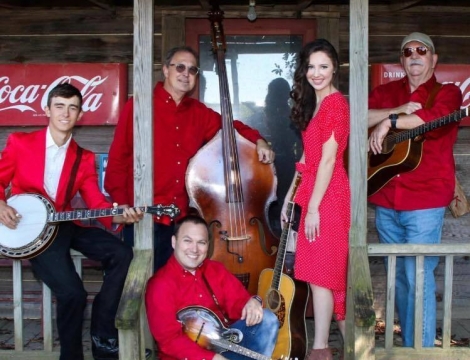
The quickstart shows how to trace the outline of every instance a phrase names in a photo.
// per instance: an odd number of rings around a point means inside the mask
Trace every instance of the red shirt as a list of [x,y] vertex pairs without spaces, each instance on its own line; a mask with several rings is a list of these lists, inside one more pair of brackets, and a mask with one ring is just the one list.
[[[397,175],[380,190],[368,198],[371,203],[396,210],[417,210],[448,206],[453,197],[455,182],[455,166],[453,154],[453,146],[457,137],[458,123],[453,123],[424,134],[425,138],[421,162],[415,170]],[[379,86],[370,93],[369,100],[369,109],[393,108],[411,101],[421,103],[423,108],[414,113],[426,122],[448,115],[459,109],[462,103],[462,95],[459,88],[452,84],[444,84],[436,96],[431,109],[424,109],[428,97],[436,82],[434,74],[431,79],[421,85],[411,94],[407,77]]]
[[208,360],[213,358],[215,353],[201,347],[190,339],[182,330],[182,325],[177,321],[176,313],[184,307],[197,305],[206,307],[213,311],[222,319],[221,313],[203,279],[203,273],[215,295],[220,306],[231,321],[240,319],[243,308],[251,297],[240,281],[224,267],[222,263],[206,259],[196,271],[194,275],[184,269],[177,261],[173,255],[166,264],[148,282],[146,293],[146,308],[150,331],[158,343],[159,359],[164,360],[175,359],[198,360],[204,359]]
[[[189,161],[205,143],[212,139],[221,127],[221,116],[196,99],[184,97],[178,106],[170,95],[163,87],[163,83],[159,81],[154,90],[154,145],[154,204],[168,205],[174,203],[181,209],[180,218],[187,213],[189,201],[185,186],[185,173]],[[134,200],[133,147],[133,98],[126,103],[115,131],[113,143],[111,144],[106,172],[104,187],[114,201],[120,204],[128,204],[133,205]],[[236,120],[233,125],[241,135],[254,143],[261,138],[259,132]],[[169,224],[169,219],[165,217],[155,221]]]

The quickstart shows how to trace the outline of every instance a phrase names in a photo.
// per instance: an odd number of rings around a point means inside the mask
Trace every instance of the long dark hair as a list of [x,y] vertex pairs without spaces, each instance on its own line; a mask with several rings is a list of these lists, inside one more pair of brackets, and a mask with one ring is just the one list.
[[295,126],[301,130],[305,130],[307,127],[312,117],[316,107],[316,95],[314,90],[307,80],[306,75],[308,71],[309,59],[311,54],[320,51],[325,53],[332,61],[334,69],[333,81],[335,80],[338,74],[339,62],[338,54],[332,44],[328,41],[324,39],[317,39],[305,45],[297,57],[298,64],[294,74],[294,80],[293,89],[290,94],[290,96],[293,100],[294,104],[291,111],[291,119]]

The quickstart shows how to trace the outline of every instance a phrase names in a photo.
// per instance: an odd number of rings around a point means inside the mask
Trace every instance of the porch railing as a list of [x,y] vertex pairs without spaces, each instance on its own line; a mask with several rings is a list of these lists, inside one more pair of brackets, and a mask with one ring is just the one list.
[[[388,259],[387,274],[386,307],[385,326],[385,343],[384,347],[375,346],[375,359],[382,359],[430,359],[470,359],[470,348],[454,348],[450,347],[451,339],[452,300],[454,257],[470,254],[470,244],[460,244],[452,245],[448,244],[418,245],[409,244],[403,245],[379,244],[368,244],[368,257],[384,256]],[[396,267],[396,256],[416,256],[415,320],[415,347],[393,347],[393,331],[394,323]],[[441,347],[426,348],[422,347],[423,298],[424,270],[424,256],[434,256],[445,257],[445,267],[443,309],[442,343]]]
[[[375,346],[375,354],[367,358],[384,359],[459,359],[470,358],[470,348],[457,347],[451,347],[452,295],[453,284],[454,256],[470,255],[470,244],[407,245],[368,244],[367,251],[369,257],[384,257],[388,258],[385,325],[385,346]],[[119,329],[120,353],[121,358],[128,360],[145,359],[145,348],[153,348],[153,341],[148,331],[145,314],[144,297],[146,281],[151,271],[151,250],[136,250],[129,272],[116,320],[116,325]],[[22,271],[22,265],[20,260],[13,260],[13,301],[14,333],[15,351],[1,351],[1,359],[58,359],[58,351],[53,351],[53,333],[52,298],[51,293],[47,286],[43,285],[42,315],[44,350],[26,351],[24,350]],[[393,343],[393,330],[395,314],[395,282],[396,260],[397,256],[416,256],[416,274],[415,333],[415,346],[411,348],[396,347]],[[434,348],[421,348],[422,337],[421,333],[423,308],[422,302],[424,277],[423,268],[425,256],[439,256],[445,258],[445,264],[442,329],[442,345]],[[79,253],[72,250],[72,257],[78,273],[82,274],[82,262],[83,256]],[[363,337],[362,341],[375,341]],[[90,354],[86,354],[86,359],[92,359]],[[362,317],[359,311],[355,317]],[[369,315],[366,311],[368,321]]]
[[[22,280],[23,276],[22,260],[12,260],[13,299],[14,343],[15,347],[15,351],[2,351],[0,358],[3,359],[38,359],[36,360],[46,359],[50,360],[59,358],[59,351],[54,351],[53,346],[53,319],[52,296],[51,291],[43,282],[42,289],[42,322],[43,344],[43,350],[25,351],[24,344],[25,339],[24,334],[23,303],[23,284]],[[71,255],[78,274],[82,277],[82,260],[86,258],[79,252],[72,250]],[[85,354],[85,360],[92,360],[91,354]]]

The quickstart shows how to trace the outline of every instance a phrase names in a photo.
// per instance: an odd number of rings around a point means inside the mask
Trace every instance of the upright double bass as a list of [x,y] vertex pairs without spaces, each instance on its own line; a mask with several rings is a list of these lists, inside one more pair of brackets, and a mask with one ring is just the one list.
[[268,210],[270,205],[276,198],[277,181],[273,165],[259,162],[255,145],[237,133],[233,126],[233,119],[225,61],[225,51],[226,47],[221,22],[224,13],[217,9],[209,13],[212,29],[212,45],[218,68],[221,104],[222,130],[195,155],[188,165],[186,177],[186,185],[190,200],[190,206],[196,209],[203,218],[209,223],[212,239],[208,255],[214,260],[220,261],[243,283],[250,293],[256,294],[259,275],[263,269],[273,267],[278,241],[268,226]]

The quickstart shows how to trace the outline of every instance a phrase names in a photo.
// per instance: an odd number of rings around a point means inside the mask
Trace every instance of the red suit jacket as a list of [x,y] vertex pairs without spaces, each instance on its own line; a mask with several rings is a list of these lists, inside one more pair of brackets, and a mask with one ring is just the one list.
[[[0,163],[0,200],[5,200],[5,190],[11,183],[11,194],[34,193],[39,194],[51,200],[57,211],[64,211],[71,210],[70,200],[65,199],[72,168],[76,157],[78,146],[76,142],[72,139],[67,151],[63,168],[59,182],[57,194],[55,202],[50,199],[44,188],[44,180],[46,137],[47,127],[45,129],[29,133],[14,133],[9,136],[5,147],[1,154]],[[79,192],[88,208],[108,208],[112,206],[101,192],[98,186],[98,180],[95,163],[95,156],[93,152],[83,149],[82,158],[79,166],[70,198]],[[98,219],[109,229],[112,225],[112,217]]]

